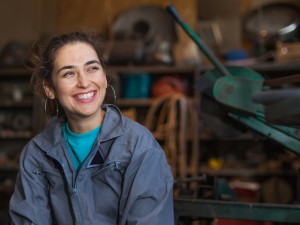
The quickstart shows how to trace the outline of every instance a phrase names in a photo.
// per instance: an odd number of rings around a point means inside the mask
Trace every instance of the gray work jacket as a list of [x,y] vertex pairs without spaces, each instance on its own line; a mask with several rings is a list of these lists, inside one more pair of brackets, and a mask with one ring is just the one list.
[[63,119],[54,118],[48,124],[44,131],[33,138],[23,149],[20,159],[20,167],[16,182],[15,189],[10,202],[10,214],[13,225],[51,225],[55,224],[64,225],[97,225],[170,225],[174,225],[173,210],[173,178],[163,150],[148,130],[139,124],[124,117],[115,106],[107,105],[104,109],[106,113],[101,130],[94,145],[93,149],[77,174],[73,166],[67,145],[62,133],[62,127]]

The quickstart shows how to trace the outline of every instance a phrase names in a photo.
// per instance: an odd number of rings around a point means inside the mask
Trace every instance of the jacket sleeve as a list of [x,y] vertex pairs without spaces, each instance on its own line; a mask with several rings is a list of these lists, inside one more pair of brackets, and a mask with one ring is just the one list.
[[20,160],[20,165],[19,172],[17,176],[16,181],[14,192],[10,200],[9,209],[11,220],[11,225],[38,225],[42,224],[44,225],[48,225],[52,224],[49,203],[48,205],[47,182],[43,175],[39,169],[38,164],[38,159],[42,159],[38,156],[33,156],[34,154],[29,153],[28,149],[24,149],[21,155]]
[[129,165],[125,174],[124,186],[129,186],[128,191],[127,189],[128,195],[125,205],[120,225],[174,225],[173,198],[173,178],[170,167],[167,162],[164,152],[160,149],[154,149],[150,149],[140,156],[138,160],[133,160]]

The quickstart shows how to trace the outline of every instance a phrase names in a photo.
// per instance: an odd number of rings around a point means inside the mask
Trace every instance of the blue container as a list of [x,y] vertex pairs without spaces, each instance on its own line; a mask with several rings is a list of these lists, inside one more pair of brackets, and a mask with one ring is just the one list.
[[132,99],[139,98],[149,98],[150,94],[151,84],[151,76],[147,73],[133,73],[131,74],[127,74],[122,76],[122,87],[123,97],[126,98]]

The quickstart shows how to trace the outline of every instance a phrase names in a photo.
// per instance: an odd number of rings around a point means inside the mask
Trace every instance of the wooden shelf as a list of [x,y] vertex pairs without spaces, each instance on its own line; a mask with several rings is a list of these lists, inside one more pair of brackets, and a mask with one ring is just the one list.
[[[175,73],[182,74],[180,73],[187,74],[192,74],[196,71],[206,71],[215,67],[210,64],[199,65],[188,65],[190,66],[182,65],[172,65],[168,66],[164,65],[148,65],[138,66],[134,65],[114,66],[109,66],[109,70],[119,73],[123,74],[137,72],[145,72],[153,74],[153,75],[158,74],[177,74]],[[243,66],[242,64],[241,67],[247,67],[251,68],[256,71],[263,73],[288,73],[290,74],[299,73],[300,69],[300,61],[294,63],[288,62],[284,63],[268,62],[249,65]],[[230,64],[224,64],[224,66],[230,66]],[[3,72],[0,72],[0,76],[1,74]]]
[[154,100],[153,98],[143,99],[123,99],[125,98],[117,100],[116,105],[119,106],[123,107],[127,106],[142,107],[146,107],[150,106],[153,102]]
[[0,102],[0,108],[12,108],[10,107],[18,108],[23,107],[21,108],[32,107],[32,100],[23,100],[19,102],[10,100],[4,100]]
[[32,132],[28,130],[22,131],[3,130],[0,130],[0,139],[28,139],[32,137]]
[[0,68],[0,77],[26,77],[26,78],[30,76],[31,75],[31,71],[29,69],[23,68]]
[[[130,65],[126,66],[112,66],[109,70],[119,73],[123,74],[130,73],[151,73],[152,75],[159,74],[193,74],[194,72],[197,68],[197,66],[183,66],[185,65],[179,66],[175,66],[155,65],[151,65],[139,66]],[[207,67],[201,65],[202,68],[203,66],[203,70]]]
[[248,169],[244,168],[240,169],[233,168],[235,169],[224,169],[222,168],[218,170],[215,170],[207,168],[202,168],[201,170],[200,168],[200,173],[206,174],[211,176],[215,176],[234,177],[256,177],[275,176],[286,176],[284,177],[291,176],[296,176],[298,172],[290,170],[286,171],[281,170],[279,171],[261,171],[257,169]]

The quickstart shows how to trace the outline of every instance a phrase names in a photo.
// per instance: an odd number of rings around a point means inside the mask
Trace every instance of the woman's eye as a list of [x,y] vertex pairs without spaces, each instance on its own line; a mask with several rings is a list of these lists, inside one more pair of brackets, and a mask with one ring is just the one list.
[[93,67],[88,68],[88,71],[92,71],[90,72],[95,71],[96,71],[100,68],[95,66]]
[[68,77],[74,75],[75,73],[71,71],[67,72],[63,74],[64,77]]

